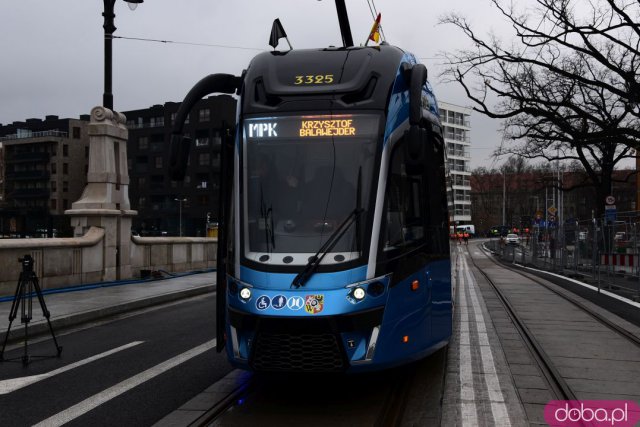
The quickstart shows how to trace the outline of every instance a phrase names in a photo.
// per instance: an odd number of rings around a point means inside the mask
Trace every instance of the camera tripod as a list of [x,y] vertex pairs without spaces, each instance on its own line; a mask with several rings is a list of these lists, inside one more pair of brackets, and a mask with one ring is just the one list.
[[[0,355],[0,362],[5,361],[14,361],[20,359],[25,367],[29,364],[32,357],[59,357],[63,348],[59,346],[52,326],[50,320],[50,313],[47,308],[37,277],[33,269],[33,259],[30,255],[26,255],[22,258],[17,259],[22,265],[22,271],[19,277],[17,286],[9,316],[9,323]],[[34,291],[38,298],[43,314],[47,321],[57,352],[56,356],[29,356],[28,351],[28,325],[32,318],[33,310],[33,299]],[[19,307],[21,307],[21,323],[24,324],[24,352],[22,356],[17,358],[9,359],[4,359],[4,353],[9,336],[12,324],[17,316]]]

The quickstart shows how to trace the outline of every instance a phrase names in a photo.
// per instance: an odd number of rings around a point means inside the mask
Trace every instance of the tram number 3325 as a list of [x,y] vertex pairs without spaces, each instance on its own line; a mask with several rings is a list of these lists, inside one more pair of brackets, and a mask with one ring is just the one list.
[[297,85],[324,84],[330,84],[334,82],[334,74],[326,74],[324,75],[299,75],[295,76],[294,84]]

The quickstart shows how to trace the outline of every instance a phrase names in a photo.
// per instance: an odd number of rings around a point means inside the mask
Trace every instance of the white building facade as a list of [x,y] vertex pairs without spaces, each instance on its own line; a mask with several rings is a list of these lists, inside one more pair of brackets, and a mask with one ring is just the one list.
[[444,137],[447,148],[448,163],[453,193],[450,198],[453,202],[453,210],[450,214],[453,225],[472,224],[471,202],[471,188],[470,179],[471,175],[470,162],[470,148],[471,144],[470,135],[471,128],[470,119],[471,109],[444,102],[439,102],[440,116],[444,132]]

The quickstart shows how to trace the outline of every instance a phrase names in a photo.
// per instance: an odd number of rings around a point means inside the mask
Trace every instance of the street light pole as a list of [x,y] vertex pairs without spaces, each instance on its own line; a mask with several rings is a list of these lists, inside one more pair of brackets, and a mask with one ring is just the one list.
[[[103,0],[104,6],[104,11],[102,15],[104,18],[104,22],[103,26],[104,30],[104,82],[103,105],[106,108],[113,110],[112,77],[112,44],[113,34],[117,28],[116,28],[114,23],[115,17],[114,8],[116,0]],[[123,0],[128,3],[129,3],[131,8],[144,1],[145,0]]]
[[502,214],[502,226],[506,225],[506,172],[503,172],[503,193]]
[[187,199],[185,198],[175,198],[174,200],[179,202],[179,236],[182,237],[182,203],[187,201]]

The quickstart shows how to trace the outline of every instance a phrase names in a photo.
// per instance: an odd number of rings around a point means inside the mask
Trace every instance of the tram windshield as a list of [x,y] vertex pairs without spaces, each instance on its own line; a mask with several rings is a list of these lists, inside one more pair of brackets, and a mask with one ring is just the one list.
[[338,264],[359,258],[365,245],[362,233],[367,216],[379,131],[379,116],[371,114],[292,116],[244,120],[244,207],[244,256],[259,263],[275,265],[305,265],[311,255],[315,254],[356,208],[362,211],[323,259],[322,264]]

